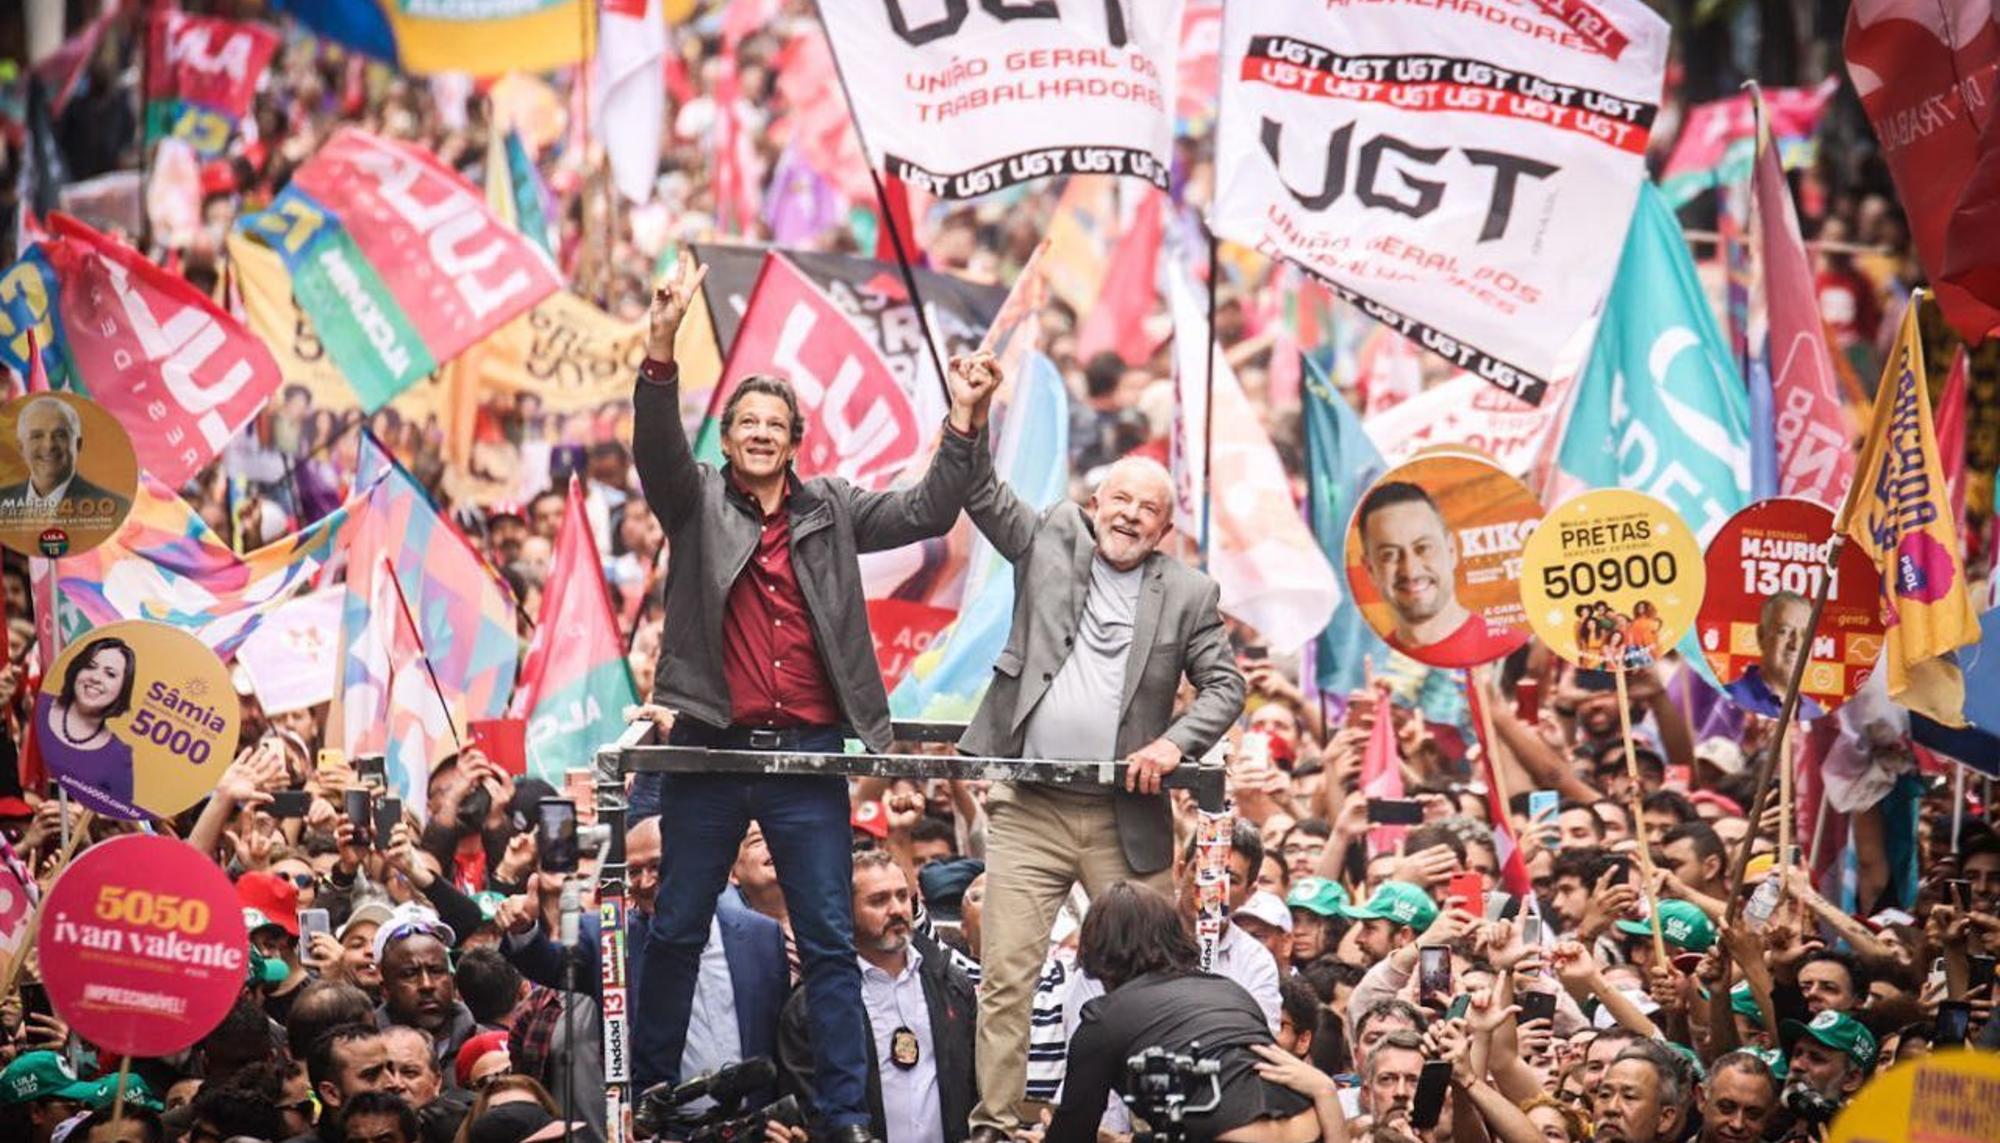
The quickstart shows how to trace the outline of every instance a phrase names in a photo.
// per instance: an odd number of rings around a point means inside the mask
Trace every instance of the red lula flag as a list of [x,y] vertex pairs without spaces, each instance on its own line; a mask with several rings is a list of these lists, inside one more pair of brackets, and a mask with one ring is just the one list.
[[[1990,224],[2000,170],[1978,179],[1982,159],[1993,162],[1985,143],[2000,59],[2000,32],[1991,0],[1963,0],[1948,5],[1935,0],[1857,0],[1849,10],[1843,45],[1848,70],[1905,208],[1922,265],[1939,284],[1938,298],[1948,321],[1966,340],[1977,342],[2000,324],[2000,290],[1990,278],[1991,267],[2000,257],[2000,229]],[[1953,285],[1953,281],[1989,275],[1983,297]],[[1982,214],[1989,221],[1983,233],[1969,223]]]
[[766,256],[713,398],[711,414],[696,445],[697,456],[720,463],[717,416],[743,377],[767,373],[789,380],[796,393],[807,428],[794,464],[800,478],[834,474],[868,488],[883,489],[916,457],[923,438],[911,402],[879,352],[831,300],[783,256]]
[[170,135],[186,140],[205,159],[224,154],[238,123],[250,112],[257,82],[281,43],[277,32],[256,24],[187,14],[173,9],[155,9],[148,29],[145,76],[146,132],[148,140]]
[[[1393,710],[1389,689],[1378,685],[1375,689],[1374,717],[1369,738],[1364,750],[1360,779],[1361,790],[1369,799],[1403,799],[1405,792],[1400,756],[1394,726]],[[1371,856],[1392,851],[1400,844],[1407,831],[1406,826],[1375,826],[1368,833],[1368,850]]]
[[1761,292],[1761,321],[1753,295],[1752,337],[1756,337],[1760,323],[1771,377],[1777,444],[1779,493],[1837,508],[1854,477],[1855,460],[1847,418],[1818,306],[1813,273],[1800,233],[1797,217],[1766,118],[1762,116],[1752,179],[1759,275],[1753,294]]
[[1486,730],[1487,720],[1484,710],[1486,698],[1468,671],[1466,690],[1473,728],[1478,738],[1481,778],[1485,786],[1493,842],[1500,868],[1500,883],[1507,893],[1524,897],[1532,891],[1532,880],[1523,859],[1507,806],[1501,796],[1492,746]]
[[1104,288],[1078,334],[1076,357],[1085,362],[1103,350],[1114,350],[1125,363],[1136,365],[1148,360],[1156,342],[1147,332],[1145,320],[1157,307],[1159,297],[1156,283],[1157,263],[1162,244],[1162,194],[1144,186],[1138,192],[1143,196],[1130,226],[1114,250],[1104,278]]
[[[31,247],[0,284],[0,329],[36,329],[42,336],[37,353],[52,385],[89,395],[127,429],[142,467],[171,487],[186,483],[264,405],[283,379],[267,346],[203,294],[126,246],[62,214],[50,218],[51,235]],[[26,376],[31,373],[25,340],[0,339],[0,361]]]
[[333,361],[370,414],[411,385],[558,290],[562,283],[543,252],[494,213],[477,189],[425,151],[351,127],[340,130],[295,175],[269,208],[240,225],[279,254],[291,276],[294,294]]
[[638,700],[597,553],[579,483],[572,477],[542,605],[509,714],[525,720],[528,773],[560,787],[564,771],[593,756],[597,748],[615,738],[622,726],[624,709]]

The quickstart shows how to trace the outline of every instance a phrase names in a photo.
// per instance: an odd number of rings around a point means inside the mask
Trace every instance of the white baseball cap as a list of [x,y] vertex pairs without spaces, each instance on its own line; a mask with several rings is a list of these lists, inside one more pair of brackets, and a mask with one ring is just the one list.
[[1283,900],[1268,891],[1258,890],[1250,895],[1233,916],[1240,918],[1253,918],[1273,926],[1283,931],[1290,932],[1292,928],[1291,912]]

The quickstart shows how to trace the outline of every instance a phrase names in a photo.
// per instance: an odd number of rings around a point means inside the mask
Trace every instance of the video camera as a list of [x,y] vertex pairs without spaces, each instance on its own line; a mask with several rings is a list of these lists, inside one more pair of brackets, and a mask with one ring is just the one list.
[[[1187,1138],[1184,1120],[1186,1114],[1212,1111],[1221,1103],[1220,1061],[1199,1057],[1200,1043],[1191,1042],[1188,1053],[1176,1053],[1160,1046],[1151,1046],[1128,1058],[1126,1065],[1126,1090],[1122,1099],[1134,1116],[1144,1120],[1150,1130],[1133,1135],[1134,1143],[1182,1143]],[[1189,1102],[1205,1078],[1209,1094],[1203,1103]]]
[[1800,1122],[1816,1126],[1824,1126],[1832,1121],[1840,1109],[1840,1104],[1808,1087],[1793,1085],[1786,1087],[1782,1094],[1782,1105]]
[[[767,1057],[755,1057],[700,1075],[676,1085],[662,1082],[643,1093],[635,1112],[635,1124],[640,1135],[657,1137],[670,1132],[688,1143],[743,1143],[762,1139],[768,1123],[775,1121],[790,1127],[805,1128],[805,1117],[795,1098],[789,1095],[758,1109],[745,1112],[741,1105],[748,1096],[776,1084],[776,1068]],[[713,1100],[713,1106],[702,1112],[689,1112],[685,1106],[705,1096]]]

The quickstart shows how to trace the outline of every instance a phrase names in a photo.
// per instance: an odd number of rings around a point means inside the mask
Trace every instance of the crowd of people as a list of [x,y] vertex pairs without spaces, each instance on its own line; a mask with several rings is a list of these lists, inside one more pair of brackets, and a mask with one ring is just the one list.
[[[968,517],[1015,570],[1015,625],[960,747],[973,756],[1124,760],[1116,788],[997,781],[657,774],[632,779],[624,828],[627,930],[604,935],[592,901],[597,863],[549,871],[534,829],[544,800],[569,795],[468,747],[432,766],[425,806],[378,830],[367,760],[345,757],[325,706],[268,711],[243,677],[243,746],[201,806],[151,827],[183,837],[233,878],[255,950],[241,996],[222,1023],[185,1054],[134,1060],[120,1091],[117,1060],[72,1034],[29,969],[0,1006],[0,1138],[46,1143],[520,1143],[618,1134],[606,1101],[605,980],[624,982],[630,1091],[640,1133],[685,1138],[734,1112],[771,1143],[1130,1139],[1685,1143],[1813,1140],[1879,1071],[1954,1044],[2000,1051],[1993,982],[2000,949],[2000,828],[1987,778],[1962,783],[1900,733],[1884,728],[1797,820],[1795,853],[1778,854],[1780,804],[1753,820],[1774,712],[1735,710],[1675,658],[1629,671],[1629,741],[1614,693],[1535,643],[1472,675],[1493,725],[1490,744],[1427,701],[1451,678],[1397,658],[1354,694],[1318,694],[1310,671],[1219,611],[1216,584],[1175,552],[1168,345],[1141,362],[1077,352],[1080,315],[1058,299],[1042,318],[1048,352],[1070,388],[1073,497],[1037,513],[994,475],[985,425],[1001,366],[983,354],[950,362],[951,412],[920,478],[889,494],[790,475],[805,423],[783,380],[745,381],[719,417],[724,469],[697,464],[681,421],[674,337],[702,280],[687,246],[717,233],[717,92],[735,91],[753,168],[775,167],[799,112],[779,73],[815,25],[809,4],[789,3],[735,44],[723,89],[716,5],[680,36],[657,200],[603,216],[598,171],[550,140],[560,263],[576,287],[645,332],[632,398],[544,435],[527,400],[481,408],[482,481],[463,481],[438,412],[305,411],[289,393],[182,495],[241,550],[277,538],[314,513],[306,489],[347,479],[363,422],[452,513],[515,594],[526,639],[562,521],[564,476],[581,478],[643,705],[626,714],[678,746],[797,752],[926,752],[893,737],[856,555],[908,545]],[[227,236],[343,123],[419,144],[478,183],[487,152],[484,102],[293,34],[263,80],[249,143],[203,171],[202,227],[171,258],[198,289],[224,286]],[[1920,271],[1893,195],[1868,165],[1828,153],[1799,180],[1827,328],[1869,383]],[[916,234],[929,267],[990,284],[1011,282],[1054,214],[1061,183],[921,213]],[[1302,483],[1298,408],[1271,393],[1279,288],[1228,259],[1214,326],[1295,479]],[[64,110],[58,132],[72,180],[139,166],[130,39],[110,37]],[[93,818],[0,765],[0,828],[32,878],[52,880],[75,828],[91,843],[139,827]],[[10,557],[3,574],[12,664],[0,677],[7,763],[34,700],[23,662],[36,631],[28,571]],[[1377,722],[1389,722],[1412,823],[1385,824],[1361,772]],[[1223,768],[1229,809],[1215,853],[1200,843],[1215,827],[1182,779],[1199,764]],[[1198,212],[1213,166],[1199,129],[1181,142],[1175,202]],[[1979,576],[1991,486],[1964,531]],[[848,253],[864,245],[844,221],[809,244]],[[1426,356],[1425,385],[1450,372]]]

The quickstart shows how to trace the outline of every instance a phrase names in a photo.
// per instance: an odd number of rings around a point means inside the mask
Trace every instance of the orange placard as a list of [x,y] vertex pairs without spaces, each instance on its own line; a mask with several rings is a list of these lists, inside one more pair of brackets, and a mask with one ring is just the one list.
[[1542,515],[1542,505],[1524,484],[1475,451],[1450,447],[1431,450],[1384,474],[1361,498],[1348,528],[1345,555],[1347,579],[1355,602],[1372,629],[1397,650],[1432,667],[1461,668],[1501,659],[1525,643],[1530,633],[1520,597],[1521,549]]

